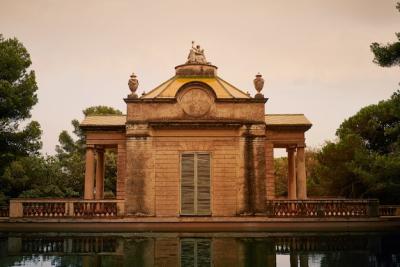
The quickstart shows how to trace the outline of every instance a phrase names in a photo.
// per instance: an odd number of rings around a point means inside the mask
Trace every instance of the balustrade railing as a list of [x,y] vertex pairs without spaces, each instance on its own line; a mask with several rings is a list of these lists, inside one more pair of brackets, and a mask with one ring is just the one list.
[[117,216],[118,207],[116,202],[96,202],[98,201],[89,202],[85,201],[87,202],[75,202],[73,203],[74,207],[74,215],[77,216],[104,216],[108,217],[113,216]]
[[26,203],[22,203],[23,211],[23,216],[26,217],[59,217],[66,216],[67,211],[66,207],[66,203],[62,202],[24,202]]
[[9,217],[9,206],[0,206],[0,217]]
[[[280,200],[275,199],[266,201],[266,216],[271,217],[289,218],[292,217],[371,217],[386,216],[400,216],[400,206],[379,206],[379,201],[374,199],[360,200],[336,199],[318,199],[296,200]],[[0,217],[8,217],[12,218],[25,217],[48,218],[72,217],[101,218],[124,216],[124,200],[92,200],[70,199],[11,199],[9,209],[0,207]]]
[[379,215],[382,216],[400,216],[400,205],[383,205],[379,206]]
[[10,202],[10,217],[42,217],[46,218],[75,217],[109,217],[124,216],[124,200],[91,200],[69,199],[12,199]]
[[120,238],[108,236],[63,236],[24,236],[20,237],[8,237],[9,249],[9,254],[14,255],[25,255],[23,254],[32,255],[30,254],[57,255],[80,254],[82,255],[95,253],[105,255],[114,255],[122,254],[123,245]]
[[379,215],[378,210],[379,204],[378,200],[372,199],[363,200],[331,199],[310,199],[308,200],[271,200],[267,201],[267,216],[272,217],[378,217]]

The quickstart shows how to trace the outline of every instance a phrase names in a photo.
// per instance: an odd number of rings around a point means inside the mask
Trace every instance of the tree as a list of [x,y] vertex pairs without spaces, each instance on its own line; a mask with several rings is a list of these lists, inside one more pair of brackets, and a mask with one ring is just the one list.
[[41,132],[39,123],[35,121],[30,122],[23,130],[19,130],[19,126],[22,121],[31,117],[31,109],[38,101],[36,93],[38,89],[35,78],[35,74],[33,70],[27,71],[31,64],[30,56],[25,47],[16,38],[10,39],[5,39],[0,34],[0,152],[0,175],[2,175],[6,167],[13,161],[21,157],[33,155],[37,155],[42,144],[40,140]]
[[328,142],[317,156],[319,164],[317,172],[320,179],[320,185],[326,193],[352,198],[367,197],[379,198],[384,203],[400,203],[400,90],[392,95],[390,99],[363,108],[355,115],[344,121],[337,131],[338,142]]
[[[396,36],[399,42],[389,43],[385,45],[384,45],[377,43],[376,42],[372,43],[370,47],[375,56],[374,61],[374,62],[383,67],[389,67],[393,66],[398,65],[400,66],[400,33],[396,33]],[[398,2],[396,7],[400,12],[400,2]]]

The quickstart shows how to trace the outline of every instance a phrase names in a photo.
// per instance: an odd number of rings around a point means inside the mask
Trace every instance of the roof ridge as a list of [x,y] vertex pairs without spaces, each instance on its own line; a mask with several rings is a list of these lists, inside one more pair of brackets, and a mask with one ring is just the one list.
[[217,80],[218,84],[220,84],[223,89],[233,98],[236,98],[230,93],[232,92],[228,92],[230,91],[226,88],[225,87],[218,78],[217,76],[216,82]]
[[220,76],[216,76],[217,80],[219,80],[219,79],[231,86],[232,88],[245,95],[249,98],[250,98],[246,93],[232,84],[226,81],[222,78]]
[[[169,85],[168,83],[165,87],[156,97],[160,97],[164,91],[166,91],[172,83],[173,81],[177,79],[176,75],[174,76],[170,79]],[[161,85],[159,86],[162,86],[164,84],[166,84],[164,83]]]
[[[157,86],[153,89],[149,91],[149,92],[139,98],[143,98],[148,95],[152,93],[165,84],[171,81],[175,78],[177,77],[175,76],[174,76],[170,78],[164,82]],[[159,94],[154,97],[156,97],[162,93],[165,89],[163,89]],[[167,85],[166,87],[168,87]]]
[[295,115],[303,115],[303,116],[306,114],[302,113],[276,113],[274,114],[265,114],[265,116],[280,116]]
[[127,116],[127,114],[91,114],[84,116],[87,117],[94,117],[99,116],[97,117],[104,116],[118,116],[122,117],[123,116]]

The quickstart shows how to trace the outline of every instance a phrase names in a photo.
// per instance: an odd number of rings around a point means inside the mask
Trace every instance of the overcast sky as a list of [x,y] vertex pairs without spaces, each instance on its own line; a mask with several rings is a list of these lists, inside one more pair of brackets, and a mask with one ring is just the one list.
[[395,1],[389,0],[257,0],[147,1],[88,1],[0,0],[0,32],[6,37],[16,37],[27,47],[33,62],[32,67],[37,75],[39,103],[33,109],[32,118],[39,121],[43,130],[43,152],[53,154],[61,129],[72,130],[70,122],[73,118],[83,119],[82,109],[95,105],[109,105],[126,112],[126,106],[122,99],[129,93],[127,82],[132,71],[137,74],[140,82],[139,95],[143,90],[147,92],[174,75],[174,67],[185,62],[193,39],[205,49],[207,60],[219,67],[218,72],[221,77],[245,91],[255,94],[252,81],[257,72],[262,73],[266,81],[263,92],[269,99],[266,105],[266,113],[304,113],[314,124],[306,136],[308,146],[319,147],[327,140],[334,139],[336,130],[344,119],[354,114],[362,107],[388,98],[399,87],[400,71],[398,67],[382,68],[372,63],[373,56],[369,48],[370,43],[395,41],[394,33],[400,31],[400,14],[395,8]]

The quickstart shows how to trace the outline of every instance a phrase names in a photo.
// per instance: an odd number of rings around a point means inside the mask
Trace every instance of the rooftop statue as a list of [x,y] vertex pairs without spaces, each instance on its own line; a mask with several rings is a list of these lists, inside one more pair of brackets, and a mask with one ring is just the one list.
[[194,41],[192,41],[192,47],[189,53],[187,62],[185,63],[188,64],[210,64],[210,62],[207,62],[207,61],[204,54],[204,49],[202,49],[201,50],[200,45],[194,45]]

